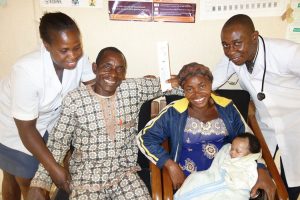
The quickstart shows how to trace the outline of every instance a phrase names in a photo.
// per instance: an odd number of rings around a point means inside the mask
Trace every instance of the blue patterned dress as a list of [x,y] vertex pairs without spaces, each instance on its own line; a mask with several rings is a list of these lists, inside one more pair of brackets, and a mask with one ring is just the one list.
[[179,164],[186,176],[187,176],[194,171],[202,171],[208,169],[210,166],[216,153],[221,149],[224,144],[224,139],[228,134],[224,123],[222,119],[218,118],[204,123],[195,118],[189,116],[186,125],[183,136],[183,142],[182,153],[179,162]]

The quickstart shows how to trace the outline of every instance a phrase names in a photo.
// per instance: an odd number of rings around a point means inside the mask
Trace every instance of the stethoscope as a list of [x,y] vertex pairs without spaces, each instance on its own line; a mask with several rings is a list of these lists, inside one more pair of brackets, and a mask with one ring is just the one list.
[[259,36],[261,39],[263,44],[264,54],[264,70],[262,79],[261,92],[260,91],[257,95],[257,99],[260,101],[264,100],[266,97],[265,93],[263,92],[264,86],[265,77],[266,71],[266,52],[265,43],[263,37],[259,35]]
[[[264,70],[262,78],[261,90],[257,95],[257,99],[260,101],[264,100],[266,97],[265,93],[263,92],[264,90],[265,75],[266,73],[266,51],[265,44],[264,40],[262,36],[258,35],[261,39],[263,44],[264,56]],[[238,81],[238,79],[234,82],[229,82],[229,79],[234,75],[232,74],[229,78],[227,82],[232,85],[236,85]],[[227,71],[228,73],[228,66],[229,68],[230,59],[228,64]]]

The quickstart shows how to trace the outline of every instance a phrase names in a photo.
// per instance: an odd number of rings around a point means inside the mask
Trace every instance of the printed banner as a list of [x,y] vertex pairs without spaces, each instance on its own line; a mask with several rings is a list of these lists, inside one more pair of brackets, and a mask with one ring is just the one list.
[[193,23],[195,22],[196,4],[196,0],[134,0],[109,0],[109,11],[111,20],[124,20],[147,21],[159,21],[172,22]]
[[113,1],[109,0],[109,11],[110,15],[109,15],[111,20],[125,20],[146,21],[152,21],[152,14],[153,12],[152,7],[153,3],[152,0],[142,0],[138,1],[126,0],[127,1],[121,0]]
[[195,22],[196,4],[197,3],[192,3],[191,1],[187,1],[161,0],[154,0],[153,5],[154,10],[153,15],[154,21],[163,21],[176,22],[193,23]]

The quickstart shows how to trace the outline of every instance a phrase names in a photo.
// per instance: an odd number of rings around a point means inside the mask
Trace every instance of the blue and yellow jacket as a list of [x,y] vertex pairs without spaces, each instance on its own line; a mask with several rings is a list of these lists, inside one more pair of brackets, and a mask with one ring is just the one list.
[[[145,127],[137,136],[137,143],[139,148],[144,155],[156,165],[160,168],[162,168],[167,160],[171,159],[178,163],[181,154],[183,139],[182,133],[183,134],[187,119],[188,115],[188,107],[189,101],[185,98],[178,100],[173,102],[167,106],[162,110],[158,116],[149,121]],[[237,109],[233,104],[233,102],[229,99],[211,94],[211,96],[215,103],[219,116],[223,121],[226,127],[228,132],[228,136],[224,139],[224,144],[230,143],[235,136],[244,132],[247,126],[245,122]],[[161,146],[162,142],[168,138],[170,147],[170,152],[168,152]]]

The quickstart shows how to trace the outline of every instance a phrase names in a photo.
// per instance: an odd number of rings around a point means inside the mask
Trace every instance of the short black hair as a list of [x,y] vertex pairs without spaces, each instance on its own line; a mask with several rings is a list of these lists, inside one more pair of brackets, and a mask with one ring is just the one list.
[[209,68],[203,65],[196,62],[192,62],[192,63],[187,64],[183,66],[181,70],[179,72],[177,76],[179,81],[179,85],[183,88],[183,86],[186,80],[191,77],[194,76],[199,75],[206,76],[212,84],[213,78],[213,76]]
[[127,68],[127,62],[125,57],[123,53],[118,48],[114,47],[105,47],[107,48],[103,48],[102,51],[101,49],[97,56],[96,60],[96,64],[98,65],[103,57],[105,53],[110,51],[118,54],[122,55],[123,59],[124,57],[125,63],[125,68]]
[[243,14],[239,14],[235,15],[228,19],[223,26],[222,30],[226,27],[230,27],[234,25],[241,25],[245,27],[247,27],[248,31],[250,31],[252,34],[255,30],[255,27],[253,22],[251,18],[247,15]]
[[256,136],[255,135],[248,132],[245,132],[245,133],[238,135],[233,139],[238,138],[247,138],[249,143],[249,151],[252,153],[259,153],[261,149],[261,146]]
[[72,18],[65,14],[61,12],[54,12],[52,13],[46,13],[41,17],[40,21],[39,30],[41,39],[46,42],[50,44],[51,44],[52,40],[50,32],[52,31],[56,31],[59,32],[64,30],[71,29],[77,30],[80,35],[80,31],[76,23]]

